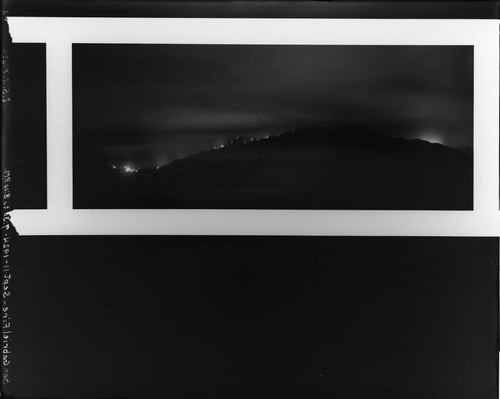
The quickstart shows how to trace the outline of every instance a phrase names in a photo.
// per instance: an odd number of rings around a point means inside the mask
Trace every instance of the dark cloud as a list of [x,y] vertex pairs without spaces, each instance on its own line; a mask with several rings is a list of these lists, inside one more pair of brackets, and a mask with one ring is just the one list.
[[74,111],[76,140],[81,140],[82,152],[89,146],[109,147],[109,158],[118,157],[120,146],[132,144],[137,146],[134,160],[141,163],[155,162],[169,146],[171,159],[209,148],[232,136],[243,135],[262,135],[304,125],[330,126],[340,124],[361,125],[387,135],[405,137],[423,137],[431,131],[444,144],[455,147],[470,146],[472,142],[473,48],[469,46],[285,46],[229,45],[74,45]]

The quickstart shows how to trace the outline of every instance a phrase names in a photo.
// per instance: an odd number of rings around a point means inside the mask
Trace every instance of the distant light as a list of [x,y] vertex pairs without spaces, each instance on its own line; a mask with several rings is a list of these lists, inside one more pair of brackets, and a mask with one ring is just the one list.
[[117,167],[115,165],[111,165],[112,169],[117,169]]
[[137,173],[138,171],[138,170],[130,166],[126,165],[124,166],[123,167],[123,168],[126,173]]
[[432,143],[443,144],[443,139],[441,134],[437,132],[429,132],[429,131],[421,134],[418,138],[427,142]]
[[156,166],[156,170],[158,170],[160,167],[161,166]]

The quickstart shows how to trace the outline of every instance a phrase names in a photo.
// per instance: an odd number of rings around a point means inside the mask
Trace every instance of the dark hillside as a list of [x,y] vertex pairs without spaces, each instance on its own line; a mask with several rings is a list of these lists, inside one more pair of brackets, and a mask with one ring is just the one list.
[[439,144],[384,136],[359,128],[330,130],[305,128],[260,140],[234,139],[222,147],[202,152],[155,170],[143,170],[126,177],[121,172],[109,169],[103,174],[96,171],[94,184],[102,194],[91,198],[85,192],[82,181],[76,179],[75,207],[80,208],[153,208],[238,209],[380,209],[461,210],[472,209],[473,183],[472,155]]

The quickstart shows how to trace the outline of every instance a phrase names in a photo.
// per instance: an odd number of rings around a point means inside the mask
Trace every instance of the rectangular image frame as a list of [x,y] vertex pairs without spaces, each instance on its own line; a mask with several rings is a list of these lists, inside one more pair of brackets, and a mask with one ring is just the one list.
[[[427,20],[289,19],[107,18],[73,18],[7,17],[13,43],[46,43],[47,56],[47,210],[16,210],[11,213],[13,223],[21,235],[148,235],[153,234],[236,235],[347,235],[476,236],[500,235],[499,186],[499,75],[498,20]],[[474,211],[464,211],[272,210],[178,210],[173,209],[151,210],[75,210],[72,206],[73,171],[72,164],[72,45],[77,43],[138,44],[225,44],[304,45],[474,45]]]

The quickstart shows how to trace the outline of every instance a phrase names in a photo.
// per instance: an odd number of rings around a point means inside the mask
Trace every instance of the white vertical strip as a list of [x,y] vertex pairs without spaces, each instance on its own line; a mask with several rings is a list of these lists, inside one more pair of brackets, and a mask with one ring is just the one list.
[[52,41],[46,44],[47,88],[47,209],[58,212],[72,209],[72,150],[72,44],[65,41]]
[[482,33],[474,46],[474,173],[474,210],[483,213],[498,213],[499,209],[499,75],[499,28],[498,24],[484,24]]

